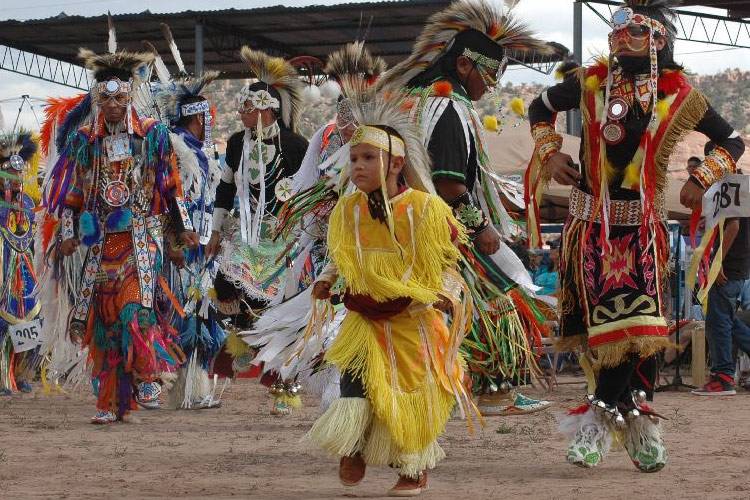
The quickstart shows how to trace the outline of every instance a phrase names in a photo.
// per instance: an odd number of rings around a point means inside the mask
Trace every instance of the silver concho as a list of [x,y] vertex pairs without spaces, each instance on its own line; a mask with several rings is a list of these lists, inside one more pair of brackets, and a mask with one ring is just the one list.
[[286,177],[281,179],[276,183],[275,188],[275,194],[278,200],[284,203],[292,197],[292,187],[293,183],[291,177]]
[[123,181],[115,180],[116,181],[111,181],[105,186],[103,196],[104,201],[110,206],[115,207],[120,207],[126,204],[130,196],[129,188],[127,186]]
[[627,114],[629,110],[629,106],[627,102],[623,99],[618,97],[611,100],[608,107],[607,114],[608,118],[613,121],[618,121],[624,118]]
[[620,143],[624,140],[625,136],[625,130],[623,126],[619,123],[615,122],[610,122],[605,125],[602,130],[602,135],[607,144],[612,145],[616,145]]
[[8,161],[11,168],[17,171],[22,171],[25,166],[25,162],[21,156],[17,154],[12,154]]
[[113,79],[106,82],[105,88],[108,93],[113,94],[118,92],[120,88],[119,81]]

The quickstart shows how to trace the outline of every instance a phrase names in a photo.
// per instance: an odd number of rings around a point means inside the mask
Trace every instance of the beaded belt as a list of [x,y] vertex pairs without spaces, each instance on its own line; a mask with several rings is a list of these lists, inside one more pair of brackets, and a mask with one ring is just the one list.
[[[638,226],[642,224],[643,218],[641,200],[610,200],[609,217],[609,221],[610,225],[628,226]],[[587,221],[600,222],[600,212],[594,213],[595,203],[594,197],[576,188],[572,188],[569,204],[569,213],[576,218]],[[655,200],[655,214],[658,219],[664,219],[664,212],[665,213],[663,200]]]

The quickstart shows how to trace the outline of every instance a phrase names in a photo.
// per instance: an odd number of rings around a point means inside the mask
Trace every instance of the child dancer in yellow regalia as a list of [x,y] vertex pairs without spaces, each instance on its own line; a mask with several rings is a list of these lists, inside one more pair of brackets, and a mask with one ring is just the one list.
[[[400,477],[390,496],[417,496],[426,486],[426,471],[445,456],[437,441],[457,401],[462,408],[473,406],[462,385],[463,367],[458,350],[471,315],[463,301],[462,282],[451,271],[460,255],[453,242],[466,240],[466,233],[442,199],[432,194],[427,155],[401,103],[381,97],[368,99],[361,95],[353,107],[359,126],[351,141],[349,178],[357,190],[340,198],[329,220],[328,245],[333,265],[325,270],[315,284],[313,295],[319,299],[328,298],[338,278],[343,279],[343,301],[348,311],[339,334],[325,357],[341,371],[341,397],[318,419],[308,435],[310,439],[341,458],[339,474],[343,485],[356,486],[364,477],[366,464],[397,466]],[[452,305],[451,328],[447,326],[442,312],[435,308],[436,304]]]

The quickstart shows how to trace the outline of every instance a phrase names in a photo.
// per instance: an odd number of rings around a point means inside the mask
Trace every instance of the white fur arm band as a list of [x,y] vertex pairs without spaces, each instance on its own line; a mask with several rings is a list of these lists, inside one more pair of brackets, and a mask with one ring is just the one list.
[[213,213],[212,224],[212,230],[221,232],[224,222],[228,215],[228,210],[218,207],[214,207]]
[[337,267],[333,262],[329,262],[326,266],[320,273],[315,282],[327,282],[331,284],[335,283],[337,281],[339,273]]

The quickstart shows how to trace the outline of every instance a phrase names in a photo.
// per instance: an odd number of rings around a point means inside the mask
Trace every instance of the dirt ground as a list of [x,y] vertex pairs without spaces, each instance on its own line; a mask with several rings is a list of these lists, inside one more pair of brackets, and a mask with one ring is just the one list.
[[[299,441],[318,413],[317,402],[308,397],[307,406],[288,419],[269,416],[269,398],[255,380],[242,380],[229,387],[221,409],[196,411],[138,411],[139,422],[98,427],[87,423],[94,407],[91,395],[18,395],[0,400],[0,498],[230,498],[287,499],[380,498],[394,482],[397,474],[389,469],[371,469],[362,484],[350,490],[337,483],[337,461]],[[637,473],[623,450],[612,453],[600,468],[589,471],[564,463],[564,441],[556,432],[556,421],[567,406],[573,406],[583,392],[583,385],[562,385],[546,397],[556,403],[552,410],[527,416],[490,418],[481,434],[469,436],[463,421],[452,421],[441,442],[449,457],[430,474],[430,490],[421,496],[426,499],[569,499],[641,498],[650,499],[750,499],[750,392],[723,398],[701,398],[682,393],[657,394],[656,408],[671,419],[665,425],[670,460],[668,467],[658,474]],[[532,388],[527,394],[541,395]]]

